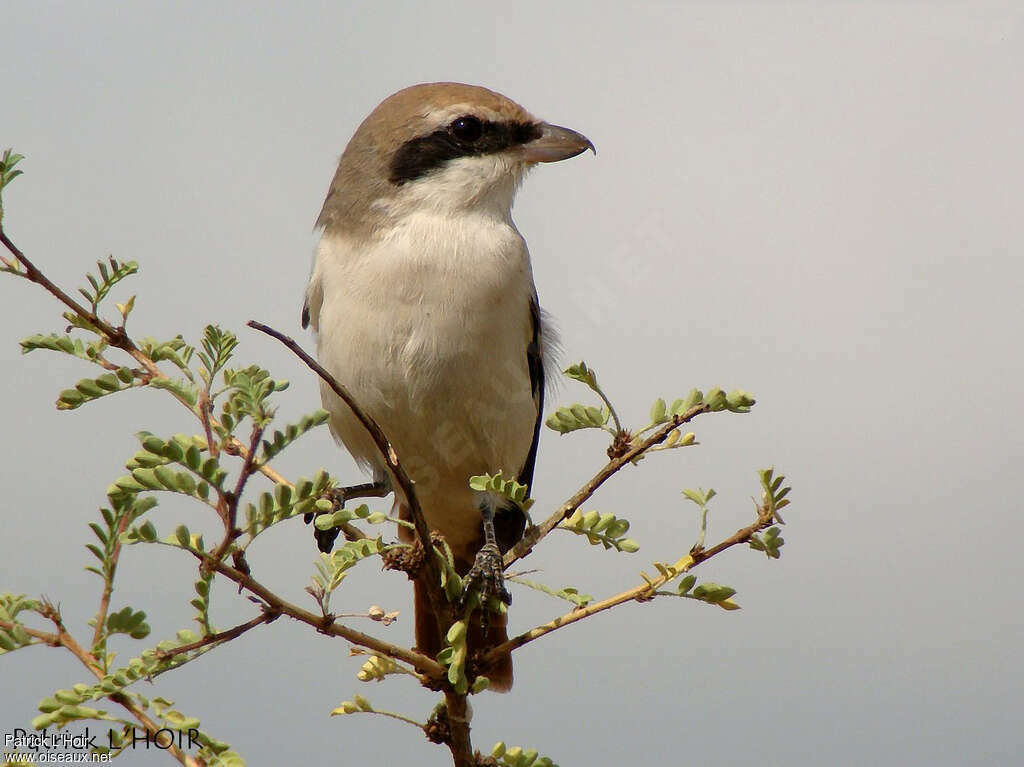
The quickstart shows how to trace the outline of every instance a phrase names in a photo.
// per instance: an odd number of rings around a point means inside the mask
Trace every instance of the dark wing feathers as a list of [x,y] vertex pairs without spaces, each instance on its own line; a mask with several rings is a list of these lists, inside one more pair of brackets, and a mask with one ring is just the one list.
[[536,296],[531,299],[529,308],[532,328],[531,339],[526,350],[527,363],[530,376],[531,389],[537,412],[534,428],[532,443],[518,479],[519,482],[528,486],[532,486],[535,465],[543,416],[544,394],[545,387],[541,337],[542,332],[540,308]]

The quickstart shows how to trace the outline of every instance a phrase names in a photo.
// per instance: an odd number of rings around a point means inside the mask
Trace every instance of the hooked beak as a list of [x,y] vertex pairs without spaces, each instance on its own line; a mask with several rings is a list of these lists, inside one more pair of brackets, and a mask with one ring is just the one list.
[[537,138],[523,145],[520,150],[522,159],[526,162],[555,162],[574,157],[589,149],[596,154],[596,150],[592,142],[581,134],[570,129],[546,123],[540,123],[541,135]]

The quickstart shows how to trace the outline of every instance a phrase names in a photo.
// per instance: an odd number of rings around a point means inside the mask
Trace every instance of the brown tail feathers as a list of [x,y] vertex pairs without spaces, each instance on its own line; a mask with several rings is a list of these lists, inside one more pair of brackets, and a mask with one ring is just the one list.
[[[417,580],[414,585],[415,638],[418,651],[433,659],[444,648],[426,591]],[[470,659],[477,658],[484,652],[507,641],[507,614],[490,613],[486,632],[484,631],[479,611],[474,611],[470,617],[467,635],[468,654]],[[475,669],[476,673],[487,677],[490,683],[488,689],[498,692],[507,692],[512,688],[513,672],[511,653],[502,654],[490,667]],[[455,567],[460,576],[464,576],[473,565],[474,550],[468,559],[455,553]],[[414,539],[414,533],[403,526],[399,526],[399,539],[408,542]],[[408,512],[404,505],[399,507],[399,518],[407,519]]]
[[[415,606],[415,637],[418,651],[433,658],[442,650],[442,643],[426,591],[419,582],[414,582]],[[481,653],[508,640],[506,614],[491,613],[485,634],[479,611],[474,611],[470,618],[467,637],[467,642],[470,658],[479,657]],[[476,672],[488,678],[490,683],[488,689],[498,692],[507,692],[511,688],[513,681],[513,671],[511,653],[505,653],[495,663],[486,668],[477,668]]]

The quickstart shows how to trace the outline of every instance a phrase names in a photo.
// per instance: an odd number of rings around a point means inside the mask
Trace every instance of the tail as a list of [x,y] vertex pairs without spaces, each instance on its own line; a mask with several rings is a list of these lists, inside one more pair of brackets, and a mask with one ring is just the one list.
[[[417,648],[421,653],[433,658],[443,649],[438,629],[425,588],[418,581],[414,583],[415,629]],[[507,641],[507,613],[490,613],[486,633],[483,627],[479,611],[474,611],[469,618],[467,641],[470,658],[477,657],[483,652]],[[513,670],[511,653],[503,653],[492,665],[476,670],[480,674],[487,677],[490,683],[488,689],[498,692],[506,692],[511,689],[513,682]]]

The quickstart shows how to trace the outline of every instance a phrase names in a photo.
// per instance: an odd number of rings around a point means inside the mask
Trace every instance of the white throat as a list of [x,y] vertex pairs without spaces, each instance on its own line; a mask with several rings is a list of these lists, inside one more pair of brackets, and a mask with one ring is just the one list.
[[384,218],[398,225],[405,216],[429,212],[451,216],[470,214],[510,221],[511,211],[516,193],[525,173],[523,164],[501,153],[474,157],[462,157],[451,160],[443,167],[403,185],[393,197],[375,200],[373,206]]

